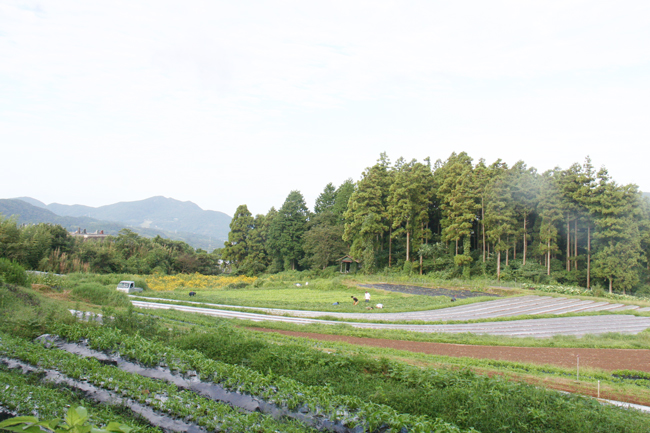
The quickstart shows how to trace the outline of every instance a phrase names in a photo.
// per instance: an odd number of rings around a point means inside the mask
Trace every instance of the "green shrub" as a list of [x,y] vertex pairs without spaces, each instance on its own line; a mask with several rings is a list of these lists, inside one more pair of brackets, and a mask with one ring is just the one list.
[[4,258],[0,258],[0,275],[6,283],[13,284],[21,286],[26,286],[28,281],[27,274],[22,266],[16,262]]
[[123,307],[127,307],[130,305],[130,301],[125,293],[117,291],[112,285],[108,287],[97,283],[82,283],[73,288],[71,294],[74,299],[87,302],[92,304],[106,306]]
[[207,334],[202,332],[190,333],[181,337],[176,338],[173,344],[178,348],[186,350],[194,349],[199,351],[210,358],[232,364],[250,365],[252,358],[256,358],[261,350],[267,347],[268,343],[255,339],[250,338],[248,333],[236,329],[229,325],[218,325],[214,332]]
[[54,323],[61,322],[69,322],[75,320],[65,307],[29,288],[6,284],[0,284],[0,332],[6,332],[12,335],[27,338],[33,338],[47,332]]
[[39,273],[30,273],[28,277],[31,284],[39,284],[48,286],[54,288],[63,287],[64,283],[65,276],[47,272],[41,272]]

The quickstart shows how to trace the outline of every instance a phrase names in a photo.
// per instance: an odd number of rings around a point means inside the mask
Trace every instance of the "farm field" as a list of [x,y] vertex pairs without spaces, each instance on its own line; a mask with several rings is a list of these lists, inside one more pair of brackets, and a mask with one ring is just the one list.
[[[644,347],[648,330],[635,335],[610,334],[582,337],[525,338],[439,333],[416,338],[441,338],[458,343],[470,341],[474,346],[434,345],[411,341],[414,332],[390,330],[355,329],[347,325],[302,325],[219,318],[171,310],[141,310],[129,306],[128,296],[114,293],[114,277],[72,277],[59,288],[38,286],[38,291],[4,285],[0,291],[0,350],[4,366],[0,367],[0,390],[30,389],[36,396],[61,389],[61,408],[81,401],[79,396],[94,388],[111,399],[112,405],[84,400],[91,412],[96,411],[98,425],[112,415],[140,431],[297,431],[430,431],[453,432],[547,431],[566,432],[616,431],[645,432],[650,422],[650,415],[606,405],[586,396],[595,395],[598,380],[603,398],[642,404],[650,403],[649,374],[642,364],[646,351],[638,351],[642,363],[593,364],[587,351],[579,352],[584,361],[578,381],[570,356],[580,344],[601,347]],[[0,392],[0,404],[5,410],[34,412],[33,407],[5,392]],[[104,324],[76,321],[66,308],[102,312]],[[523,358],[513,342],[541,346],[537,356]],[[566,344],[567,362],[549,347]],[[307,287],[283,287],[299,298]],[[58,335],[59,339],[33,340],[43,334]],[[465,308],[490,302],[475,298]],[[165,421],[163,427],[150,421],[161,415]],[[160,296],[175,293],[188,299],[184,292],[155,292]],[[246,413],[255,403],[261,412]],[[258,327],[285,332],[259,332]],[[560,394],[556,390],[570,391],[575,395]],[[245,291],[244,287],[220,290]],[[487,347],[496,340],[501,347]],[[308,289],[318,291],[318,283]],[[373,342],[359,337],[375,337]],[[247,407],[242,413],[237,404]]]
[[[540,338],[558,335],[568,335],[581,336],[587,334],[594,334],[615,332],[636,334],[650,328],[650,317],[639,317],[628,315],[607,315],[572,317],[546,318],[507,321],[503,322],[498,321],[467,324],[439,325],[386,323],[349,322],[299,317],[292,317],[297,312],[288,310],[266,310],[266,314],[228,309],[206,308],[206,304],[195,304],[188,306],[175,303],[142,301],[135,298],[130,302],[136,307],[156,310],[165,309],[225,318],[242,319],[254,321],[272,321],[299,324],[346,325],[353,327],[377,330],[389,329],[416,332],[437,333],[467,333],[510,336],[515,337],[535,337]],[[398,321],[401,315],[393,315],[391,321]],[[309,314],[301,310],[297,316]],[[408,313],[404,313],[404,319],[408,319]],[[372,319],[382,317],[373,314]],[[320,313],[326,318],[327,313]]]
[[[171,290],[157,290],[146,293],[148,297],[154,297],[179,300],[189,300],[188,292],[193,291],[197,294],[190,300],[206,303],[236,305],[251,307],[336,312],[349,312],[362,311],[364,294],[366,289],[354,286],[349,287],[337,281],[317,280],[305,286],[305,281],[299,282],[268,282],[257,287],[249,286],[239,288],[221,287],[194,287],[189,285]],[[455,305],[449,296],[443,296],[435,297],[423,295],[413,295],[374,289],[368,289],[371,294],[372,304],[382,303],[393,312],[416,311],[423,309],[432,309]],[[353,306],[352,295],[361,301],[359,305]],[[467,299],[464,303],[477,302],[483,298]],[[301,284],[300,288],[294,285]],[[371,313],[378,310],[367,311]]]
[[350,344],[415,352],[434,355],[454,357],[468,357],[478,359],[485,359],[544,365],[551,365],[572,369],[576,369],[576,357],[580,356],[580,364],[582,368],[600,369],[609,371],[624,370],[636,370],[650,373],[650,349],[602,349],[580,348],[525,347],[473,345],[408,341],[322,334],[317,333],[256,328],[251,327],[250,329],[262,332],[275,332],[285,335],[325,341],[345,342]]

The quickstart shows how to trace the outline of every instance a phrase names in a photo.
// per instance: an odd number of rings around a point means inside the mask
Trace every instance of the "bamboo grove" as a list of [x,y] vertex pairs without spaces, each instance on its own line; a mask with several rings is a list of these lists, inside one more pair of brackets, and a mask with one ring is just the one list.
[[309,211],[301,193],[293,190],[279,209],[272,208],[268,214],[253,216],[245,205],[239,206],[231,222],[229,238],[222,255],[235,272],[250,274],[312,268],[338,270],[337,260],[346,255],[364,273],[390,272],[430,274],[442,278],[485,278],[580,285],[622,292],[650,292],[648,267],[650,252],[650,201],[633,185],[618,185],[604,168],[595,169],[589,158],[566,169],[557,168],[542,173],[520,161],[510,167],[500,160],[488,165],[484,160],[475,161],[464,152],[436,162],[399,159],[391,164],[386,154],[381,154],[376,164],[365,169],[358,181],[348,180],[337,188],[330,182],[317,198],[313,213]]

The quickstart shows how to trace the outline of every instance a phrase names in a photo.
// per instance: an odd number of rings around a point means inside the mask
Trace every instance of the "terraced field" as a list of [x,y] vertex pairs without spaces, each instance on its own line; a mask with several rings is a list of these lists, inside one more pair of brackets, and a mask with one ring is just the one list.
[[[429,332],[468,333],[525,337],[529,336],[541,338],[556,335],[581,335],[614,332],[635,334],[650,328],[650,317],[639,317],[631,315],[607,315],[535,319],[467,324],[443,325],[419,325],[392,323],[376,323],[344,322],[351,319],[393,322],[408,321],[452,321],[501,318],[528,315],[554,314],[559,315],[570,313],[608,311],[614,312],[632,310],[644,312],[650,309],[637,306],[542,296],[526,296],[509,298],[429,311],[394,313],[342,313],[243,307],[193,302],[197,307],[174,304],[174,300],[154,299],[160,302],[149,302],[155,298],[133,298],[132,303],[135,307],[154,309],[171,309],[215,316],[257,321],[277,321],[301,324],[317,323],[324,324],[346,324],[354,327],[376,329],[395,329],[419,332]],[[261,311],[257,313],[218,309],[222,307]],[[344,321],[315,319],[322,316],[334,317]],[[136,299],[149,299],[144,301]]]

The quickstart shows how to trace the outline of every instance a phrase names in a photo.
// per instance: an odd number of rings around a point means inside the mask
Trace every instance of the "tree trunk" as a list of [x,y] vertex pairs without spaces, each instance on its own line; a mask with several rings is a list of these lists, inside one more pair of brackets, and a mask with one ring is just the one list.
[[551,254],[550,241],[550,237],[547,242],[547,261],[546,259],[547,265],[547,275],[550,276],[550,270]]
[[[428,238],[429,237],[425,238],[425,244],[429,245],[428,244]],[[429,222],[426,223],[426,227],[428,230],[429,226]]]
[[571,257],[570,242],[570,221],[567,217],[567,250],[566,265],[566,269],[567,271],[571,271],[571,266],[570,261]]
[[517,244],[516,238],[515,237],[515,241],[513,245],[513,260],[516,260]]
[[485,264],[486,260],[486,245],[484,221],[484,205],[483,201],[484,201],[483,197],[481,197],[481,217],[482,237],[482,245],[483,261]]
[[577,217],[574,221],[574,269],[577,270],[578,268],[578,234],[577,221],[578,221]]
[[388,265],[390,269],[391,266],[392,256],[392,227],[390,227],[389,232],[389,261]]
[[506,251],[506,264],[504,265],[508,266],[509,264],[509,247]]
[[588,225],[588,230],[587,249],[587,253],[588,251],[587,258],[587,288],[590,289],[590,225]]
[[523,243],[523,265],[527,264],[526,263],[527,249],[527,218],[525,215],[524,220],[524,224]]
[[423,273],[422,269],[423,263],[423,257],[424,256],[420,255],[420,270],[419,274],[422,275]]
[[456,239],[455,242],[455,255],[458,255],[458,249],[459,239]]
[[609,293],[612,294],[612,277],[609,277]]
[[500,272],[501,266],[500,268],[501,262],[501,251],[498,251],[497,254],[497,280],[500,281]]
[[406,234],[407,235],[406,250],[406,260],[407,262],[410,261],[410,253],[409,255],[410,249],[410,234],[408,230]]

